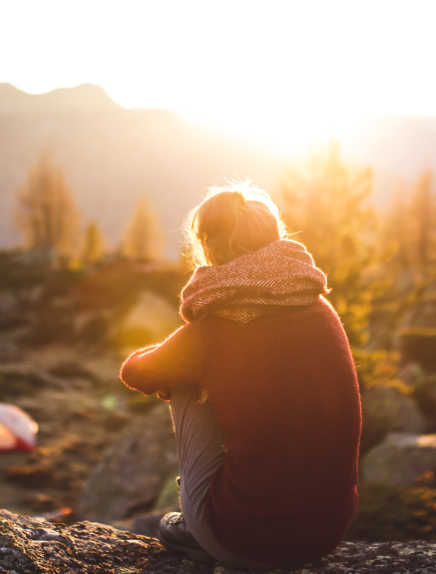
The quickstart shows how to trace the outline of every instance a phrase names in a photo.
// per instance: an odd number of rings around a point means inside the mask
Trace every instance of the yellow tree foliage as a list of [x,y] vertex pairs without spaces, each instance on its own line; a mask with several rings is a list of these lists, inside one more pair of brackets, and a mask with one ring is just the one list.
[[365,280],[365,272],[376,259],[373,236],[376,221],[374,212],[369,200],[373,185],[373,176],[370,168],[354,169],[347,166],[341,158],[338,142],[332,141],[306,161],[288,168],[282,182],[282,195],[284,202],[283,215],[291,233],[301,232],[293,237],[296,241],[301,241],[313,255],[316,263],[328,276],[328,284],[332,291],[328,297],[340,314],[351,343],[355,345],[364,342],[366,326],[371,305],[372,292]]
[[45,250],[52,255],[62,258],[69,258],[76,252],[79,238],[79,224],[80,216],[69,188],[66,183],[63,169],[58,166],[54,166],[48,152],[44,152],[39,158],[36,164],[29,172],[27,180],[18,192],[17,224],[24,234],[26,247],[30,249],[37,248]]
[[431,264],[435,262],[436,234],[436,208],[435,197],[432,190],[432,174],[430,170],[426,170],[421,175],[414,186],[411,201],[411,214],[414,237],[414,246],[416,261],[420,270],[424,272],[428,271]]
[[127,227],[122,247],[122,254],[128,258],[139,261],[152,261],[158,259],[162,252],[163,243],[162,240],[162,231],[158,223],[157,216],[152,207],[147,197],[142,197],[137,205],[130,222]]
[[380,236],[382,245],[386,246],[393,255],[389,263],[394,263],[394,267],[398,267],[400,271],[409,269],[411,262],[410,228],[409,206],[405,199],[405,189],[402,184],[394,193],[392,204],[385,216],[380,231]]
[[90,222],[85,231],[83,251],[82,258],[85,264],[93,264],[98,262],[104,257],[106,242],[98,224],[94,221]]

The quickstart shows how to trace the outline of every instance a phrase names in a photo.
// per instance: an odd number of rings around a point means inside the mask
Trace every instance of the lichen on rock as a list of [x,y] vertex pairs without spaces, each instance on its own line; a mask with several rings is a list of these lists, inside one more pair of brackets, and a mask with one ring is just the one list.
[[[69,527],[19,515],[2,510],[0,514],[0,572],[7,574],[73,574],[78,573],[101,574],[240,574],[239,571],[228,568],[222,564],[210,565],[197,564],[186,559],[183,555],[166,551],[158,540],[122,531],[96,523],[86,522],[77,523]],[[273,570],[274,574],[340,574],[399,573],[419,573],[436,574],[436,542],[413,541],[404,543],[398,542],[372,543],[358,542],[344,542],[331,554],[316,564],[307,564],[302,569],[278,568]]]

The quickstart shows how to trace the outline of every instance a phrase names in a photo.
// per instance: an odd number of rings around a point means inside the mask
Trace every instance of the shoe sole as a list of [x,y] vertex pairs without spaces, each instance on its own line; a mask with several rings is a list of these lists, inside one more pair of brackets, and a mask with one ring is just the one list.
[[159,533],[159,539],[162,544],[169,550],[183,553],[194,561],[200,563],[215,563],[216,561],[213,557],[206,552],[192,548],[181,545],[176,544],[168,541]]

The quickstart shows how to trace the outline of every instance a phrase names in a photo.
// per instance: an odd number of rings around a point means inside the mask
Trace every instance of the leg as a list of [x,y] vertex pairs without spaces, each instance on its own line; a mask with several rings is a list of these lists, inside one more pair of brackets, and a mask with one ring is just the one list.
[[224,446],[225,436],[211,402],[197,404],[198,388],[193,386],[171,388],[171,412],[177,441],[181,480],[180,487],[180,494],[181,506],[188,529],[200,545],[210,554],[218,560],[231,567],[264,569],[270,566],[252,561],[237,555],[227,550],[217,542],[204,518],[204,503],[213,476],[217,469],[223,464],[226,452]]

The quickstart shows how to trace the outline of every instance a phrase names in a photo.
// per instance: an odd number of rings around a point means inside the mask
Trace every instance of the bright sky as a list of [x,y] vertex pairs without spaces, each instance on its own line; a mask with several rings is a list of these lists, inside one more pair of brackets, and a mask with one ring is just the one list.
[[8,82],[29,93],[39,93],[88,82],[103,86],[112,98],[125,107],[173,108],[189,121],[291,147],[331,132],[338,136],[367,115],[389,113],[436,114],[436,0],[199,0],[0,0],[0,82]]

